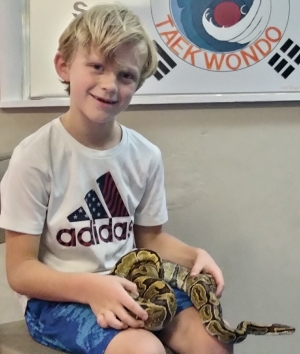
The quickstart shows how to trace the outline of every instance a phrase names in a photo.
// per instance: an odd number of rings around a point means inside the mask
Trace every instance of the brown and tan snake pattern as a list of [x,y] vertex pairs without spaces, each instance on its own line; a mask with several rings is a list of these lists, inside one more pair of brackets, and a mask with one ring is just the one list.
[[262,325],[248,321],[242,321],[235,329],[230,327],[223,319],[221,304],[215,293],[216,289],[216,285],[212,276],[208,274],[200,274],[191,278],[188,269],[168,261],[163,261],[158,254],[150,250],[142,249],[138,249],[130,252],[120,259],[112,270],[110,274],[124,277],[133,282],[137,285],[139,296],[136,300],[148,312],[148,319],[145,323],[145,328],[151,331],[162,330],[175,316],[177,307],[176,300],[172,287],[180,289],[187,293],[198,312],[199,316],[208,332],[222,342],[227,343],[239,343],[246,339],[247,335],[251,334],[258,335],[273,334],[277,335],[282,334],[291,334],[295,332],[295,328],[290,326],[280,324]]

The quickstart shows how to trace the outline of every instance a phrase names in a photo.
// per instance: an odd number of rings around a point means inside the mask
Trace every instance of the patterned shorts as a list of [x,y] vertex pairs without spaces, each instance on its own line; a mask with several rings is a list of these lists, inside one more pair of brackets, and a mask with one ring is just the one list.
[[[78,353],[103,354],[110,342],[120,331],[115,329],[109,328],[103,329],[97,324],[95,316],[88,305],[73,303],[57,302],[34,299],[29,299],[27,306],[25,316],[26,323],[29,331],[34,340],[46,346],[62,351],[70,353]],[[190,299],[185,293],[177,289],[174,289],[178,305],[177,314],[183,310],[192,306]]]

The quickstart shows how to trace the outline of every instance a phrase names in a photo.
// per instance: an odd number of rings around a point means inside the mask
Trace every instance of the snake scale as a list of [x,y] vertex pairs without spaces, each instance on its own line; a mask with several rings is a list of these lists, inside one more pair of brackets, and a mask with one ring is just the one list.
[[137,249],[128,253],[119,260],[111,271],[110,274],[126,278],[136,284],[139,294],[136,300],[142,308],[146,310],[148,314],[148,318],[145,323],[145,328],[151,331],[158,331],[165,327],[175,316],[177,307],[175,295],[172,287],[180,289],[187,293],[198,312],[203,323],[208,333],[222,342],[235,344],[244,341],[249,334],[259,335],[272,334],[291,334],[295,332],[295,328],[290,326],[280,324],[262,325],[248,321],[242,321],[235,329],[231,327],[223,320],[221,304],[215,293],[216,289],[215,281],[211,275],[202,273],[198,275],[191,277],[188,269],[168,261],[162,260],[156,252],[145,249]]

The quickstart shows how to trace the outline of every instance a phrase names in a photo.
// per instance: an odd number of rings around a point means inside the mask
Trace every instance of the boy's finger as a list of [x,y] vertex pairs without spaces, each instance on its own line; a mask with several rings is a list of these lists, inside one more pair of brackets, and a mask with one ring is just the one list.
[[[216,284],[217,287],[216,292],[217,297],[221,297],[221,295],[224,289],[225,284],[222,272],[219,268],[218,268],[211,270],[207,271],[207,273],[211,274],[215,280]],[[195,264],[195,265],[190,272],[191,277],[192,276],[195,276],[201,273],[202,270],[203,272],[203,265],[199,263],[197,264]]]
[[204,265],[203,265],[200,263],[196,263],[191,270],[190,273],[191,276],[195,276],[201,273],[202,270]]
[[148,316],[147,312],[134,300],[130,297],[129,296],[124,300],[123,305],[124,307],[135,316],[143,321],[147,320]]
[[98,323],[100,327],[105,328],[109,327],[108,326],[108,325],[103,314],[102,313],[98,315],[97,318],[97,323]]
[[138,295],[139,295],[136,284],[124,278],[119,277],[120,281],[121,284],[127,292],[135,296]]
[[213,271],[211,274],[214,278],[217,286],[216,293],[217,297],[221,297],[223,291],[225,286],[225,284],[222,272],[220,269]]
[[115,314],[111,311],[106,311],[104,315],[106,323],[107,323],[108,327],[109,327],[120,330],[123,329],[124,329],[124,323],[117,318]]
[[123,308],[118,309],[116,312],[117,317],[125,324],[130,327],[135,328],[143,328],[144,326],[144,322],[140,320],[133,318],[126,309],[122,307]]
[[219,299],[222,295],[222,291],[223,292],[225,285],[223,281],[222,283],[218,283],[217,286],[216,294]]

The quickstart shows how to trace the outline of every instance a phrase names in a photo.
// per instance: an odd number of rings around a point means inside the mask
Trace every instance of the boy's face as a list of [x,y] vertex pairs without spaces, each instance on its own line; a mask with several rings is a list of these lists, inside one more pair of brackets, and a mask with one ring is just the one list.
[[92,49],[89,51],[79,48],[70,64],[66,64],[58,53],[55,62],[57,72],[63,80],[70,83],[70,113],[78,115],[87,118],[96,123],[105,123],[114,119],[117,114],[125,110],[129,104],[137,88],[140,78],[141,69],[144,62],[137,45],[133,44],[124,44],[117,49],[115,53],[115,59],[111,62],[105,62],[99,53]]

